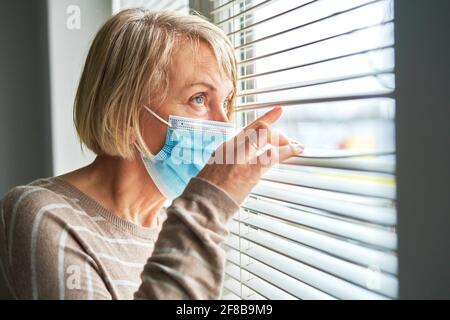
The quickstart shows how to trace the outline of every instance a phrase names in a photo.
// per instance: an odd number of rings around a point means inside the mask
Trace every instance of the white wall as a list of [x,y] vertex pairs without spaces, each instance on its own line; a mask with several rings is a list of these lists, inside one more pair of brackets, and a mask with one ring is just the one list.
[[75,94],[79,79],[90,44],[96,32],[100,27],[112,14],[111,0],[48,0],[50,66],[52,134],[54,175],[58,175],[75,169],[85,165],[94,159],[94,155],[87,151],[82,152],[78,140],[73,123],[73,105]]

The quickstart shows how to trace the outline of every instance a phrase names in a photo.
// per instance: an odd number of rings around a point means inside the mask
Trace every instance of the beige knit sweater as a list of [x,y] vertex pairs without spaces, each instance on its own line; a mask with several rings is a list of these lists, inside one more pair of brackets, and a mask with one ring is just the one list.
[[215,299],[220,298],[224,275],[225,253],[220,246],[228,232],[225,224],[240,207],[221,189],[200,178],[193,178],[182,195],[173,201],[172,205],[160,213],[157,227],[145,228],[120,218],[72,185],[57,177],[37,180],[28,185],[14,188],[6,194],[1,203],[0,220],[0,281],[8,290],[12,298],[21,299]]

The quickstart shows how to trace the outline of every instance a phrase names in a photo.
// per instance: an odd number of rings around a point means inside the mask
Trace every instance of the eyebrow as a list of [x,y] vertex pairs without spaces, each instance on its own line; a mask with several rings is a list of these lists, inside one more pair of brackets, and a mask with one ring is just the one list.
[[190,82],[192,83],[188,83],[183,87],[186,89],[195,86],[201,85],[209,88],[210,90],[215,91],[216,91],[216,87],[213,85],[207,82]]
[[[204,86],[208,88],[212,91],[217,91],[217,88],[213,85],[212,84],[207,82],[202,81],[200,82],[196,82],[188,83],[182,88],[184,89],[188,89],[188,88],[201,85],[202,86]],[[229,92],[228,96],[232,94],[233,93],[233,89],[231,89],[230,94]]]

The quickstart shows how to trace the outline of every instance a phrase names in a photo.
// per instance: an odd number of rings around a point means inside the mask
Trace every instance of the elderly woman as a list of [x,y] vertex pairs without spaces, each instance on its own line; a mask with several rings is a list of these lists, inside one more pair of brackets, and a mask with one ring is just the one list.
[[[263,174],[270,166],[302,152],[302,145],[269,128],[281,116],[281,109],[276,107],[239,132],[234,132],[231,117],[236,91],[236,63],[233,49],[226,36],[219,28],[197,16],[168,13],[154,13],[139,9],[124,10],[111,18],[97,34],[90,49],[77,92],[74,112],[75,124],[81,142],[98,155],[92,164],[61,176],[37,180],[27,185],[14,188],[2,200],[0,226],[0,261],[4,284],[15,299],[215,299],[220,297],[224,274],[225,254],[220,244],[228,233],[226,224]],[[256,140],[248,138],[251,132],[257,133]]]

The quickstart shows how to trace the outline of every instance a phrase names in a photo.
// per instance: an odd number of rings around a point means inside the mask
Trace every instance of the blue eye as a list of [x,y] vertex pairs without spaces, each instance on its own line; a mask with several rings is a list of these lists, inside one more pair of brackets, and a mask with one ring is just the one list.
[[199,105],[204,105],[205,103],[205,97],[202,95],[200,95],[193,98],[194,103],[198,104]]

